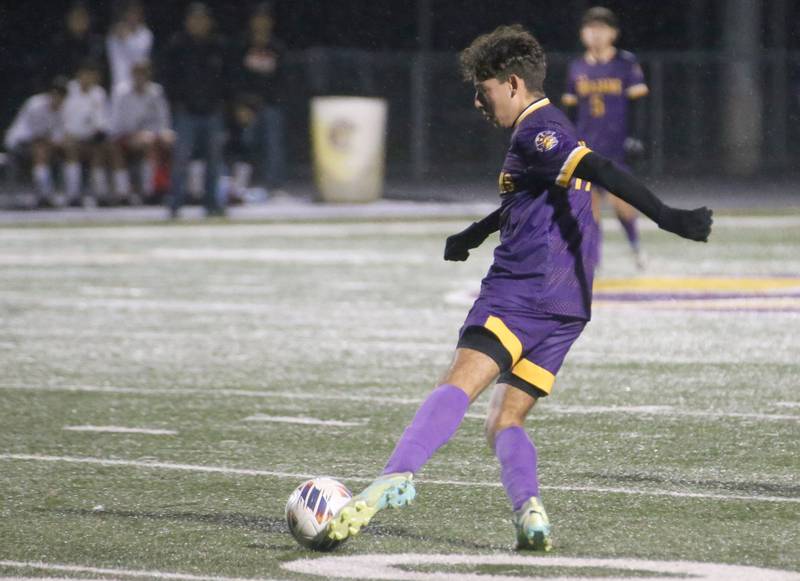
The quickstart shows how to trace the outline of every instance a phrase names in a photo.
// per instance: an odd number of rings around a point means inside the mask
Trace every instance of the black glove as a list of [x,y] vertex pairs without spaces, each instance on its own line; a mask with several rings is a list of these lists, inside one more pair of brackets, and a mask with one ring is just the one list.
[[711,232],[712,219],[713,211],[704,206],[693,210],[686,210],[676,209],[664,206],[661,211],[657,222],[660,228],[691,240],[706,242]]
[[447,238],[445,246],[444,259],[450,261],[465,261],[469,255],[469,250],[480,246],[489,235],[499,230],[501,220],[502,206],[490,214],[479,221],[472,224],[464,230]]
[[444,254],[444,259],[450,261],[464,261],[468,259],[470,249],[476,248],[488,237],[489,233],[484,233],[483,229],[478,222],[472,224],[464,230],[456,234],[449,236],[446,240]]

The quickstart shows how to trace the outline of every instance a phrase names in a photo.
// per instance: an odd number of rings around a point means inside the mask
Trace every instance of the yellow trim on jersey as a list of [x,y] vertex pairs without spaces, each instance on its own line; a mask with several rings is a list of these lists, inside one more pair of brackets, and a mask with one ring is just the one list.
[[562,95],[561,100],[562,104],[566,106],[576,106],[579,101],[577,96],[573,94],[566,93]]
[[533,385],[548,394],[550,394],[555,380],[555,375],[527,359],[521,359],[512,369],[512,374]]
[[587,147],[582,145],[577,145],[571,152],[562,166],[558,176],[555,181],[556,185],[567,189],[575,169],[579,163],[591,150]]
[[582,188],[583,184],[583,180],[580,179],[582,178],[575,178],[575,180],[574,189],[579,190]]
[[520,358],[522,353],[522,344],[513,332],[504,324],[502,320],[494,316],[489,316],[484,325],[485,328],[493,333],[499,340],[503,346],[509,353],[512,359],[512,368]]
[[539,100],[532,103],[523,110],[514,122],[513,127],[517,127],[521,123],[523,119],[537,110],[551,103],[547,97]]
[[627,88],[625,92],[627,97],[630,99],[635,99],[643,97],[649,94],[649,89],[647,85],[643,83],[638,83]]

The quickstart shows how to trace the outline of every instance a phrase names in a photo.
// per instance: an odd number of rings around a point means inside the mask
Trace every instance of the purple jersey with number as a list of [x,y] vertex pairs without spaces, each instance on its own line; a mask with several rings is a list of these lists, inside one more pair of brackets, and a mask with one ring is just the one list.
[[577,124],[578,134],[593,150],[610,159],[622,163],[625,156],[623,145],[628,133],[628,100],[641,97],[647,94],[648,90],[642,70],[634,55],[625,51],[617,51],[612,59],[606,62],[599,62],[587,55],[570,63],[566,91],[562,98],[562,102],[567,105],[578,105]]
[[489,308],[502,312],[536,312],[586,319],[590,318],[593,275],[597,261],[598,228],[592,214],[590,184],[572,176],[577,164],[591,150],[578,141],[575,130],[566,116],[545,98],[532,103],[520,115],[516,122],[499,181],[502,202],[500,242],[494,252],[494,261],[482,283],[481,297]]

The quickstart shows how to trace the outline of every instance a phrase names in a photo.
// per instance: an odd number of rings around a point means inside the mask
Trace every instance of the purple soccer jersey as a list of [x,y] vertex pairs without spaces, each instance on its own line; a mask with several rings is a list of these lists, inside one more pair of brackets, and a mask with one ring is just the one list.
[[577,123],[578,135],[596,152],[619,163],[623,163],[625,156],[623,145],[628,132],[628,100],[645,96],[648,92],[641,67],[632,53],[618,50],[608,62],[599,62],[586,55],[570,63],[566,91],[562,98],[564,105],[578,106]]
[[495,313],[534,312],[571,317],[587,320],[591,317],[591,297],[593,277],[598,255],[598,228],[592,214],[590,183],[571,177],[578,163],[591,150],[578,141],[574,127],[563,113],[545,98],[530,104],[517,119],[499,180],[502,203],[500,241],[494,252],[494,261],[482,283],[479,301]]

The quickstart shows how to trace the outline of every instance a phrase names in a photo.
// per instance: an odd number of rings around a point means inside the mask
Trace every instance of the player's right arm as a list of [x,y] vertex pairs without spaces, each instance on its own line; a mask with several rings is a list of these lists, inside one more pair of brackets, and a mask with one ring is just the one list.
[[444,259],[450,261],[464,261],[468,259],[470,249],[476,248],[482,244],[488,236],[500,229],[501,213],[502,208],[499,208],[479,221],[473,223],[468,227],[462,231],[447,238],[445,246]]
[[673,208],[666,205],[639,180],[610,161],[595,152],[589,152],[582,157],[576,166],[572,175],[599,185],[631,205],[652,220],[662,229],[691,240],[706,242],[711,232],[712,218],[712,211],[706,207],[689,210]]
[[569,66],[565,91],[561,97],[561,102],[562,108],[573,123],[577,115],[577,106],[579,102],[577,93],[574,70],[575,63],[572,61]]

